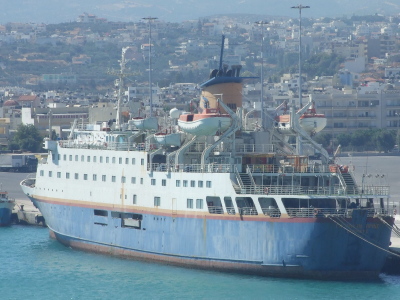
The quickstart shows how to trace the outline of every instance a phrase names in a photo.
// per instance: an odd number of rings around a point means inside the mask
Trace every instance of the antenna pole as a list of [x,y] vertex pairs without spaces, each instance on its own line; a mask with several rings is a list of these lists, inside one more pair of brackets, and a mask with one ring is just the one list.
[[222,35],[222,39],[221,48],[220,57],[219,70],[222,70],[223,57],[224,45],[225,35]]

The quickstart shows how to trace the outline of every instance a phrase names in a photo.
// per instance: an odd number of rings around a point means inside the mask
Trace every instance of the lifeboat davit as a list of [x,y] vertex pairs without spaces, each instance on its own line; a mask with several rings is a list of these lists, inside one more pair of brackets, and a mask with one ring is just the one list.
[[219,110],[214,108],[205,108],[202,113],[198,114],[181,114],[178,120],[178,124],[182,131],[198,136],[210,136],[215,135],[218,131],[222,132],[229,128],[232,122],[231,117],[227,114],[221,114]]

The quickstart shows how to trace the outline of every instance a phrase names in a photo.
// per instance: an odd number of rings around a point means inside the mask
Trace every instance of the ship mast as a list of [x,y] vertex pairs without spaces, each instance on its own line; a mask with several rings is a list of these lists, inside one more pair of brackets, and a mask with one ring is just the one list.
[[310,8],[310,6],[304,6],[301,4],[295,6],[290,7],[299,10],[299,104],[301,109],[302,107],[302,78],[301,73],[302,59],[301,52],[302,54],[301,35],[301,13],[302,9]]
[[152,79],[151,60],[151,38],[151,22],[159,18],[154,17],[149,17],[151,16],[143,18],[141,19],[146,20],[147,20],[149,25],[149,86],[150,98],[149,102],[150,106],[150,117],[152,117]]
[[124,79],[125,77],[138,74],[139,73],[127,73],[125,72],[126,62],[125,55],[127,51],[131,47],[125,47],[123,48],[122,49],[122,53],[120,63],[120,70],[118,71],[111,70],[106,73],[113,75],[118,76],[118,92],[117,107],[116,124],[116,128],[119,129],[121,128],[121,107],[124,88]]
[[263,86],[264,82],[263,69],[264,69],[263,64],[264,60],[263,56],[264,48],[264,24],[268,24],[268,22],[266,21],[258,21],[254,23],[261,26],[261,75],[260,73],[261,77],[261,104],[261,126],[264,130],[264,93]]
[[123,89],[124,81],[125,64],[126,66],[125,54],[128,48],[127,46],[126,48],[122,48],[122,55],[120,65],[119,83],[118,96],[117,112],[116,121],[116,127],[119,128],[120,128],[121,124],[121,106]]
[[[298,62],[299,68],[299,80],[298,84],[299,102],[300,109],[302,109],[303,105],[302,104],[302,77],[301,70],[302,62],[302,58],[301,54],[302,52],[301,35],[302,37],[301,28],[301,13],[302,9],[310,8],[310,6],[304,6],[300,4],[296,6],[292,6],[291,8],[300,10],[299,11],[299,64]],[[297,134],[296,139],[296,150],[299,155],[303,153],[303,143],[302,136]],[[294,111],[294,107],[291,108],[292,112],[291,118],[294,117],[295,113]]]

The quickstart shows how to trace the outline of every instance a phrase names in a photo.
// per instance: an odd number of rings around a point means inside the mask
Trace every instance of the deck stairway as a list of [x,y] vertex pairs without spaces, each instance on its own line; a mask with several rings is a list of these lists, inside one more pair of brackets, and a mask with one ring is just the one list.
[[243,194],[243,192],[248,193],[254,193],[255,188],[256,188],[253,177],[252,177],[251,173],[238,173],[239,177],[240,177],[239,184]]
[[355,181],[354,180],[353,176],[349,173],[345,172],[347,173],[341,173],[341,175],[345,184],[346,193],[349,194],[358,194],[359,192]]

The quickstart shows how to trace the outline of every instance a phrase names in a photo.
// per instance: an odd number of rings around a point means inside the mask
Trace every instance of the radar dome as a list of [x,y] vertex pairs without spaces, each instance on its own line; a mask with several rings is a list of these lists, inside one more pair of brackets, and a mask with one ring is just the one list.
[[174,119],[178,119],[181,113],[181,111],[176,108],[172,108],[174,109],[171,109],[169,113],[170,117]]

